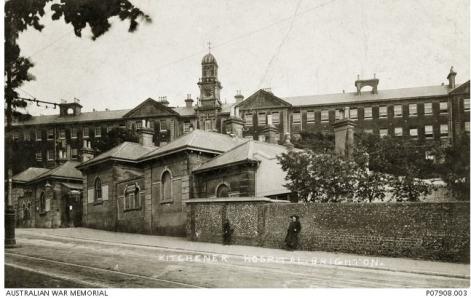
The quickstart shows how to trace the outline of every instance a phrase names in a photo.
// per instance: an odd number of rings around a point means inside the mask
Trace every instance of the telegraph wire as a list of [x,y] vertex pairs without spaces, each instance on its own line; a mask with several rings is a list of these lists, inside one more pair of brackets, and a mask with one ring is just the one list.
[[[264,26],[252,31],[245,33],[227,41],[217,44],[211,49],[220,48],[229,44],[260,32],[279,24],[287,22],[293,19],[292,15],[288,16],[290,17],[282,18],[277,21]],[[164,68],[196,56],[200,55],[206,51],[206,48],[202,49],[197,52],[195,52],[187,56],[181,58],[148,70],[133,75],[132,78],[135,79],[136,77],[160,70]],[[337,1],[338,0],[331,0],[305,10],[301,12],[296,14],[297,17],[302,16],[310,12],[318,9]],[[104,88],[93,90],[87,93],[84,93],[83,96],[90,95],[99,92],[110,89],[110,87],[104,87]],[[118,83],[129,81],[129,78],[126,79],[119,82]]]

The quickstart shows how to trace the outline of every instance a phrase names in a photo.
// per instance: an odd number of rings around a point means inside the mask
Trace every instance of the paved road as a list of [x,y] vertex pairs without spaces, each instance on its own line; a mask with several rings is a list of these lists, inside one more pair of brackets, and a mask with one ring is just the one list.
[[21,247],[5,250],[5,287],[27,287],[31,288],[48,287],[74,287],[179,288],[244,287],[248,288],[263,287],[269,288],[288,287],[298,288],[303,287],[411,287],[422,288],[469,287],[469,279],[378,270],[340,266],[310,265],[275,261],[254,263],[241,256],[210,253],[206,252],[157,247],[153,246],[125,245],[115,242],[93,241],[70,237],[36,235],[25,232],[18,235],[16,240]]

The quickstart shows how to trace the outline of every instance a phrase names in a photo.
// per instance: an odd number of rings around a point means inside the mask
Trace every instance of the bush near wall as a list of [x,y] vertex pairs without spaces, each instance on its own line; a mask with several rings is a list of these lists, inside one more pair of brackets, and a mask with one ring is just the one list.
[[191,203],[187,209],[188,214],[187,235],[192,240],[218,243],[222,241],[222,221],[226,216],[235,227],[232,243],[282,249],[290,215],[295,214],[301,216],[300,250],[340,252],[379,256],[404,257],[432,260],[469,263],[469,202],[420,203],[306,203],[281,204],[277,203],[232,203],[228,201],[224,203]]

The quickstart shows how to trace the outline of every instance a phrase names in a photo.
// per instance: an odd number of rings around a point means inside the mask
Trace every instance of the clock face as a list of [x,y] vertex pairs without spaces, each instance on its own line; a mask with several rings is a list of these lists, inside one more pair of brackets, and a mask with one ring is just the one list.
[[208,96],[212,96],[212,90],[211,88],[207,88],[203,90],[205,91],[204,92],[205,96],[210,97]]

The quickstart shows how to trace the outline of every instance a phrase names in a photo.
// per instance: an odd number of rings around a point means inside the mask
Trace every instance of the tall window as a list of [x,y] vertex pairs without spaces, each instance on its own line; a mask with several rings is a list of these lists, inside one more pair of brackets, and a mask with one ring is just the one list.
[[394,105],[394,117],[402,117],[402,105]]
[[191,124],[190,122],[184,122],[183,127],[184,133],[190,132],[190,128]]
[[46,210],[46,199],[45,192],[42,192],[40,196],[39,204],[40,212],[45,212]]
[[71,159],[75,160],[78,159],[78,149],[76,148],[72,148],[71,151]]
[[29,130],[25,130],[24,133],[24,141],[30,141],[31,139],[30,131]]
[[424,103],[424,115],[432,115],[432,103]]
[[448,113],[448,102],[440,102],[440,114],[444,114]]
[[258,124],[261,125],[265,125],[266,123],[266,114],[265,112],[262,112],[258,113]]
[[354,108],[355,109],[351,109],[350,112],[350,119],[355,120],[359,119],[358,118],[358,109]]
[[42,139],[42,135],[41,130],[37,130],[39,129],[35,130],[35,133],[36,141],[41,141]]
[[364,118],[365,120],[372,119],[372,108],[370,107],[365,107],[364,110]]
[[219,198],[225,197],[229,197],[229,193],[230,191],[229,187],[225,184],[220,184],[217,189],[216,196]]
[[252,126],[253,124],[253,118],[252,114],[245,114],[245,124],[248,126]]
[[470,99],[464,99],[464,110],[465,112],[469,112],[470,110]]
[[293,113],[293,124],[300,124],[301,122],[301,113],[299,112],[295,112],[297,113]]
[[125,210],[132,209],[137,209],[141,208],[140,189],[139,185],[137,183],[127,186],[124,192],[124,197],[125,201],[124,206]]
[[425,128],[425,136],[428,140],[429,139],[433,138],[433,126],[431,125],[426,125]]
[[160,202],[171,202],[173,201],[172,196],[172,180],[171,175],[169,171],[165,171],[162,175],[161,183],[162,187],[161,197],[162,201]]
[[55,154],[54,150],[47,150],[47,157],[48,161],[53,161],[55,158]]
[[387,118],[387,106],[380,106],[379,109],[379,118]]
[[47,139],[49,140],[53,140],[54,138],[54,129],[48,129],[47,132]]
[[89,136],[89,128],[87,127],[83,127],[83,136],[84,138],[88,138]]
[[413,117],[417,116],[417,104],[409,104],[409,117]]
[[321,113],[321,122],[324,123],[328,122],[329,120],[329,111],[327,110],[322,110]]
[[101,127],[95,127],[95,137],[101,137]]
[[307,123],[314,123],[315,121],[315,112],[313,111],[307,111]]
[[340,120],[341,116],[340,110],[335,110],[335,118],[336,120]]
[[36,157],[36,161],[41,162],[42,160],[42,154],[40,151],[35,153],[37,154],[35,155]]
[[101,201],[102,199],[102,182],[99,176],[95,179],[94,188],[94,196],[95,201]]
[[72,129],[71,127],[71,139],[76,139],[77,137],[77,132],[78,132],[77,128],[73,127]]
[[59,139],[65,139],[66,137],[65,129],[59,129]]
[[443,138],[447,138],[448,136],[448,124],[440,124],[440,137]]
[[275,124],[279,124],[280,120],[279,116],[279,112],[272,112],[272,123]]

